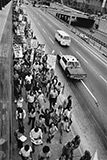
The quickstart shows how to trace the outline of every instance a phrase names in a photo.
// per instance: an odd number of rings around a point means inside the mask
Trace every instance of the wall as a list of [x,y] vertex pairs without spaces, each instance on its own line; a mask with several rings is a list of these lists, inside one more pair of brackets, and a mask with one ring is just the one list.
[[[8,7],[8,16],[4,17],[5,25],[4,25],[0,39],[1,40],[0,43],[0,152],[0,159],[2,157],[2,153],[4,153],[6,157],[5,158],[6,160],[10,159],[11,149],[11,109],[12,105],[11,96],[11,71],[12,65],[11,67],[12,60],[11,56],[12,50],[12,11],[11,2],[10,5]],[[5,13],[7,11],[6,9]],[[1,14],[3,13],[2,11]],[[2,21],[3,23],[3,20]],[[2,26],[2,23],[1,24]]]

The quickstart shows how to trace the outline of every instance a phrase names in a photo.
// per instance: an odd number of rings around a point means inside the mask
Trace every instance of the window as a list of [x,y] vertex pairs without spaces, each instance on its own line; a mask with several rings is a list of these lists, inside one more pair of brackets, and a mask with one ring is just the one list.
[[69,40],[70,39],[69,36],[64,36],[64,39]]
[[63,56],[62,59],[64,62],[66,66],[67,62],[67,61]]

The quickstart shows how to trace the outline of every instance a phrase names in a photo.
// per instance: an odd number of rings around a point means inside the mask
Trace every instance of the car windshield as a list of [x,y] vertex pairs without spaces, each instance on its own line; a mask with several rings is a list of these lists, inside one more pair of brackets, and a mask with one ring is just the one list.
[[64,39],[69,40],[70,39],[69,36],[64,36]]
[[80,63],[77,61],[75,62],[68,62],[68,66],[72,68],[74,68],[72,67],[76,68],[80,67]]

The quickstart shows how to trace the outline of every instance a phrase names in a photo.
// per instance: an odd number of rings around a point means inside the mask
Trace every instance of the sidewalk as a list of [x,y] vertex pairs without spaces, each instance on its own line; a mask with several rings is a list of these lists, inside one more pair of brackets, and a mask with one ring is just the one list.
[[[63,140],[61,145],[59,142],[59,140],[60,136],[58,131],[55,135],[55,137],[53,138],[51,143],[47,145],[49,145],[50,146],[52,154],[51,160],[55,160],[58,159],[61,154],[62,147],[65,143],[74,138],[74,136],[73,132],[66,133],[65,131],[63,134]],[[37,28],[32,21],[31,17],[29,16],[28,17],[30,22],[31,20],[31,27],[34,32],[35,35],[40,43],[45,43],[45,42],[42,37],[40,33]],[[26,140],[25,144],[27,143],[31,144],[29,136],[30,128],[28,125],[28,118],[27,115],[24,121],[25,131],[25,135],[27,138],[27,142]],[[20,159],[20,157],[18,153],[15,137],[14,136],[13,145],[13,159],[21,160]],[[13,130],[14,132],[17,128],[17,122],[15,118],[15,114],[16,106],[17,105],[13,104],[14,105],[13,110],[14,115],[13,116]],[[79,149],[76,149],[74,152],[74,156],[73,160],[79,160],[80,158],[80,153]],[[34,155],[33,153],[33,158],[36,159],[37,159],[37,156],[43,146],[37,146]],[[27,110],[27,103],[25,101],[25,91],[23,87],[24,108],[23,106],[23,108],[26,110]],[[58,105],[60,103],[62,103],[63,99],[65,99],[66,96],[67,98],[67,94],[65,97],[65,95],[61,95],[58,101]],[[47,135],[48,134],[44,134],[43,139],[44,142],[43,145],[48,144],[46,143]],[[47,98],[46,99],[46,104],[44,101],[44,104],[43,104],[46,109],[49,105],[49,102]],[[46,52],[49,51],[49,49],[48,51],[46,47]],[[61,81],[59,78],[58,76],[58,80]]]

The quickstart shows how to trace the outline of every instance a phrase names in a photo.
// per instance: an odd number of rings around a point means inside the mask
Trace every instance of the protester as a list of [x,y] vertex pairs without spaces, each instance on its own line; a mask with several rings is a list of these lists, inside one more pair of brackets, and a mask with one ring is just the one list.
[[59,160],[63,160],[64,157],[65,159],[66,160],[70,160],[68,159],[73,160],[73,150],[72,143],[70,142],[68,142],[63,146],[61,156],[60,155]]
[[32,155],[32,150],[31,145],[30,147],[27,143],[25,146],[20,149],[19,154],[21,156],[22,160],[30,160],[31,156],[32,156],[31,153]]
[[31,129],[35,128],[34,127],[36,114],[35,107],[34,109],[33,105],[29,113],[28,118],[29,118],[28,125],[32,124],[31,125]]
[[63,102],[63,108],[64,110],[68,108],[72,108],[73,104],[73,100],[71,95],[69,95]]
[[84,155],[79,159],[82,160],[91,160],[92,157],[89,151],[87,150],[85,150]]
[[42,132],[46,134],[48,130],[48,128],[45,123],[45,118],[43,114],[41,114],[40,113],[39,118],[37,125],[38,126],[41,128]]
[[38,156],[38,160],[50,160],[51,156],[51,154],[50,147],[45,145],[42,149]]
[[44,112],[42,109],[41,112],[44,116],[45,120],[45,123],[48,128],[50,124],[51,114],[53,111],[48,109],[47,107]]
[[32,90],[31,92],[30,90],[30,94],[29,92],[27,96],[28,108],[28,109],[29,114],[34,104],[35,99],[35,95]]
[[51,143],[51,140],[54,138],[55,134],[58,130],[58,129],[52,121],[51,124],[50,123],[48,134],[47,143]]
[[41,129],[37,126],[30,131],[30,136],[32,144],[33,154],[35,151],[35,145],[39,145],[43,144],[42,138],[43,140],[43,134]]
[[65,122],[68,122],[68,126],[66,130],[68,133],[71,129],[72,119],[72,109],[69,105],[69,107],[67,107],[64,111],[63,115]]
[[22,128],[24,128],[23,120],[25,119],[26,115],[26,111],[23,109],[18,107],[16,111],[16,120],[18,120],[18,126],[19,130]]
[[52,87],[49,95],[49,97],[50,109],[53,110],[57,101],[58,93],[58,92],[54,86],[53,89]]
[[80,144],[81,140],[80,141],[80,136],[78,135],[76,135],[72,141],[73,148],[74,150],[78,148]]

